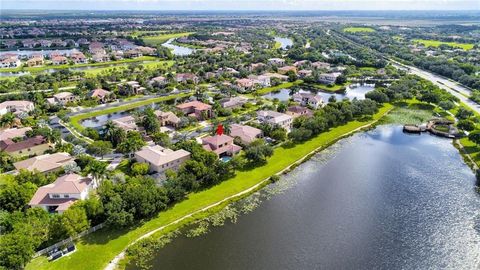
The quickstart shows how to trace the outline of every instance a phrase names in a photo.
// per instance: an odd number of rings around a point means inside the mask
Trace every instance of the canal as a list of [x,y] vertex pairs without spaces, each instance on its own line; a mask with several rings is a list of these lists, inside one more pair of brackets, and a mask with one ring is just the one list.
[[[288,189],[264,201],[252,212],[239,216],[237,222],[210,228],[210,233],[194,238],[180,236],[155,254],[152,263],[155,269],[367,269],[478,269],[480,261],[480,199],[475,187],[475,176],[465,164],[450,140],[427,135],[408,135],[403,133],[401,126],[388,125],[344,139],[302,164],[275,184],[292,183]],[[136,269],[131,265],[126,269]]]

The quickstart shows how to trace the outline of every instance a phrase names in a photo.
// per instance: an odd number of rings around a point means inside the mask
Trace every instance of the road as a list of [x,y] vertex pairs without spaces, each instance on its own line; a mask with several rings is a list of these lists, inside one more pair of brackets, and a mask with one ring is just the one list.
[[480,105],[476,103],[468,98],[470,96],[471,90],[466,88],[455,82],[453,82],[443,77],[439,76],[427,71],[411,66],[403,64],[391,59],[388,60],[395,66],[399,68],[408,68],[410,73],[418,76],[422,78],[430,81],[439,87],[447,91],[458,98],[467,106],[478,113],[480,113]]

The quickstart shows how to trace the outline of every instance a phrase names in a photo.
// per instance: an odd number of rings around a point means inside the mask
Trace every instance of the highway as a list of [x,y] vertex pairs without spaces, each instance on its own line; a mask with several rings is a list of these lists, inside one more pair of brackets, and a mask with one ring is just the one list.
[[445,78],[424,70],[411,66],[403,64],[391,59],[388,59],[392,64],[398,68],[408,69],[410,74],[413,74],[430,81],[439,87],[449,92],[458,98],[467,106],[478,113],[480,113],[480,105],[476,103],[468,98],[470,96],[471,90],[455,82],[453,82]]

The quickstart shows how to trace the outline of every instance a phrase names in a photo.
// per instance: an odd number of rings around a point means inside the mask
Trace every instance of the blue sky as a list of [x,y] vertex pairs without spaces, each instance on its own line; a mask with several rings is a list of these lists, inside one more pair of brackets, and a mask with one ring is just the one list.
[[480,0],[380,0],[376,1],[368,0],[145,0],[144,0],[0,0],[0,9],[35,9],[58,10],[480,10]]

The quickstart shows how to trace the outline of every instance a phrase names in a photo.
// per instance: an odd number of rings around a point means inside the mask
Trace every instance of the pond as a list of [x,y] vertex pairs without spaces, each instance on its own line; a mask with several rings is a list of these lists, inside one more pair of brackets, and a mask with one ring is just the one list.
[[[474,186],[476,179],[472,172],[466,165],[451,141],[425,134],[415,136],[404,134],[401,126],[379,126],[374,130],[358,134],[342,140],[298,167],[274,184],[293,183],[285,191],[261,202],[253,212],[239,216],[235,224],[228,222],[222,227],[211,227],[209,233],[195,238],[180,236],[161,250],[154,253],[153,269],[208,269],[212,270],[235,269],[413,269],[477,269],[480,262],[480,198]],[[126,269],[137,269],[131,265]]]
[[171,38],[173,39],[170,39],[166,42],[161,45],[170,49],[171,49],[172,53],[177,56],[186,56],[191,54],[195,52],[195,49],[190,48],[176,45],[171,43],[175,40],[175,38]]
[[275,41],[280,43],[281,44],[280,48],[286,51],[287,47],[291,47],[293,44],[293,40],[289,38],[281,37],[275,37],[274,39]]
[[[355,98],[359,99],[365,99],[365,94],[375,89],[373,85],[369,85],[363,84],[365,85],[354,85],[348,86],[344,93],[333,93],[321,91],[316,91],[318,95],[322,97],[325,102],[328,102],[328,100],[331,96],[335,96],[337,100],[341,100],[347,98],[351,100]],[[262,97],[269,99],[273,99],[277,98],[281,101],[288,101],[293,94],[290,89],[281,89],[283,90],[268,93]],[[310,93],[313,91],[305,90],[300,90],[299,93]]]

